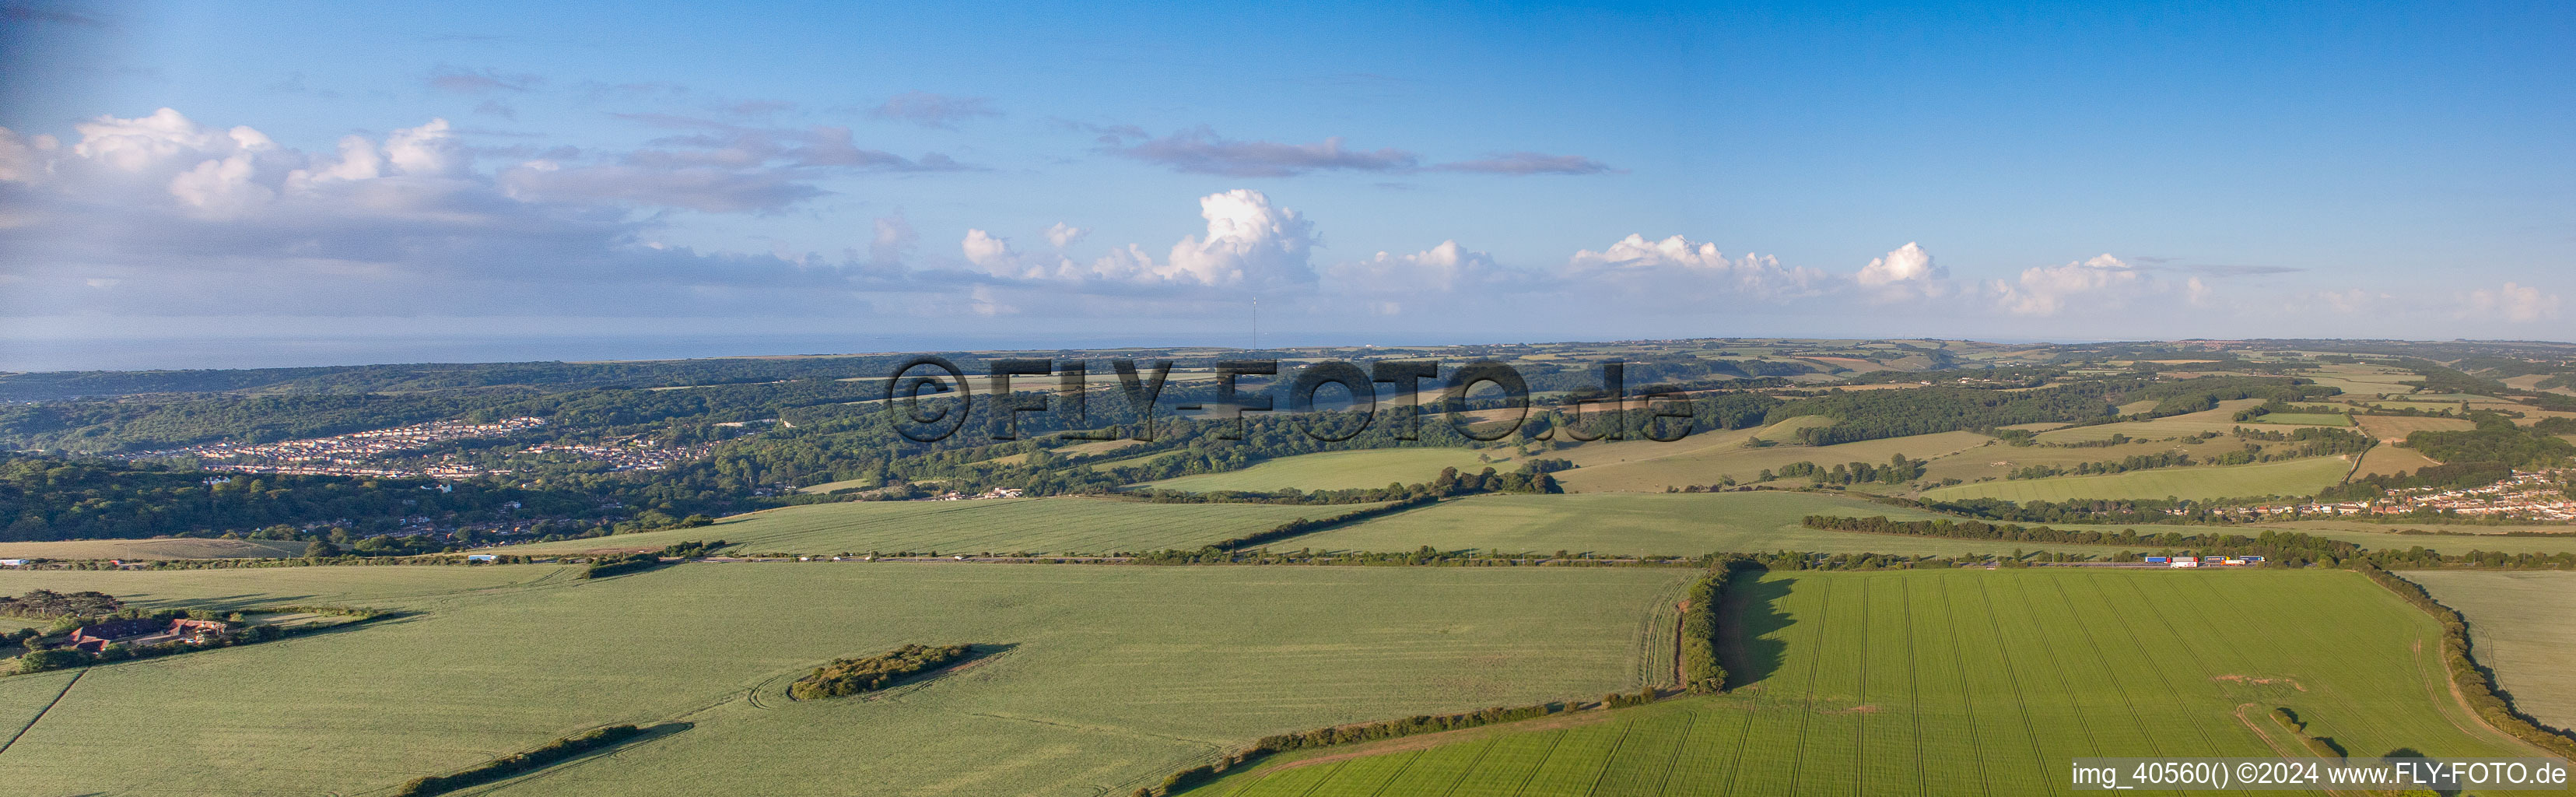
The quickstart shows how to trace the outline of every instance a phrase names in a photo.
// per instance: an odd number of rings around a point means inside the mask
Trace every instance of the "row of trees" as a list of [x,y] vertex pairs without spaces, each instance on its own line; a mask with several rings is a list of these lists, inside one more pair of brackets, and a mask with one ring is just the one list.
[[1809,478],[1819,485],[1848,485],[1862,483],[1903,484],[1923,476],[1928,466],[1928,460],[1911,459],[1900,453],[1892,456],[1889,464],[1883,466],[1860,462],[1833,465],[1829,470],[1812,462],[1801,461],[1783,466],[1776,472],[1766,469],[1758,475],[1757,482],[1766,482],[1778,479]]
[[2116,461],[2091,462],[2068,466],[2043,464],[2026,466],[2007,473],[2007,479],[2032,479],[2071,475],[2113,474],[2145,469],[2187,466],[2195,463],[2187,452],[2168,451],[2154,454],[2135,455]]

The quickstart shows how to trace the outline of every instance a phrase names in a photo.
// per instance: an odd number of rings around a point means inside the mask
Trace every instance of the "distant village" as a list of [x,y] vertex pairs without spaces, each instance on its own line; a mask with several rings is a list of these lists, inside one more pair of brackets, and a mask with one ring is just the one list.
[[[452,453],[421,462],[404,462],[406,454],[444,442],[503,437],[544,427],[543,418],[521,417],[492,422],[442,421],[317,438],[268,443],[219,443],[126,453],[119,457],[128,460],[196,459],[201,470],[235,473],[344,476],[353,477],[465,479],[511,471],[465,460]],[[714,443],[666,448],[638,434],[592,443],[543,443],[521,450],[520,455],[558,454],[579,461],[606,463],[611,471],[656,471],[711,454]]]
[[2552,522],[2576,521],[2576,498],[2567,494],[2569,481],[2576,478],[2576,469],[2549,469],[2532,471],[2515,471],[2511,478],[2486,486],[2448,489],[2426,488],[2399,488],[2372,500],[2327,503],[2317,502],[2250,507],[2247,512],[2264,517],[2370,516],[2409,515],[2430,511],[2465,516]]

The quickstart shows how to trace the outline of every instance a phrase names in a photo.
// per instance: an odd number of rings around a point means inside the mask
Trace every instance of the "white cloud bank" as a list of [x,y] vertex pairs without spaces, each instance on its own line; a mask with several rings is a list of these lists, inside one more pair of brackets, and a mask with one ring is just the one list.
[[[2236,282],[2281,272],[2140,266],[2112,255],[2023,269],[2014,278],[1958,282],[1921,242],[1909,242],[1844,272],[1812,268],[1679,235],[1630,234],[1601,246],[1509,262],[1444,234],[1366,255],[1330,256],[1317,221],[1260,191],[1236,188],[1198,197],[1198,228],[1169,243],[1093,243],[1103,233],[1065,221],[1021,229],[1042,243],[1025,252],[991,225],[965,229],[955,249],[924,247],[913,223],[894,211],[861,228],[837,259],[814,253],[707,253],[657,243],[665,210],[771,214],[820,194],[816,176],[962,169],[935,154],[909,158],[857,146],[846,129],[761,129],[687,118],[637,118],[673,133],[634,151],[502,151],[472,146],[442,118],[372,136],[344,136],[329,152],[299,152],[248,126],[212,127],[165,108],[136,118],[101,117],[75,125],[76,141],[0,130],[0,318],[85,313],[104,316],[656,316],[843,318],[970,312],[997,315],[1050,313],[1112,319],[1237,313],[1243,296],[1276,297],[1321,313],[1492,319],[1479,328],[1504,329],[1516,318],[1553,316],[1578,329],[1613,321],[1695,335],[1709,330],[1655,321],[1741,311],[1811,315],[1810,327],[1887,319],[1924,320],[1923,334],[1995,334],[1988,329],[2047,329],[2080,336],[2110,319],[2146,319],[2172,329],[2260,304],[2262,316],[2339,318],[2351,328],[2378,328],[2390,319],[2468,319],[2483,328],[2547,330],[2564,305],[2557,293],[2517,281],[2458,293],[2349,289],[2246,298]],[[1354,154],[1332,146],[1284,151],[1259,147],[1231,153],[1292,171]],[[1979,330],[1947,325],[1955,319],[2004,319]]]

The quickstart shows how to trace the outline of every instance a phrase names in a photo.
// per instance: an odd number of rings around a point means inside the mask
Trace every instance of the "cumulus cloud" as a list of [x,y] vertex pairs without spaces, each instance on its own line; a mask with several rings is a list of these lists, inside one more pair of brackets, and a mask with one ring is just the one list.
[[1582,283],[1615,282],[1636,290],[1655,291],[1664,299],[1699,297],[1710,291],[1780,300],[1810,296],[1829,290],[1834,278],[1823,272],[1805,267],[1783,268],[1775,256],[1752,254],[1730,259],[1712,243],[1695,243],[1678,234],[1656,242],[1633,234],[1601,250],[1580,250],[1568,260],[1568,276]]
[[1051,245],[1058,249],[1063,249],[1077,242],[1088,234],[1089,230],[1072,226],[1066,223],[1058,222],[1048,228],[1044,233]]
[[[948,290],[862,262],[832,264],[810,256],[706,254],[648,242],[655,222],[627,212],[634,205],[747,208],[776,205],[775,197],[711,203],[724,189],[622,195],[609,186],[532,191],[517,183],[545,166],[520,163],[495,172],[477,169],[458,132],[441,119],[374,137],[345,136],[331,152],[308,153],[281,146],[254,128],[204,126],[169,108],[136,118],[101,117],[78,124],[76,143],[0,129],[0,282],[0,316],[82,311],[144,315],[290,314],[295,315],[562,313],[591,301],[624,313],[712,312],[777,313],[805,306],[846,313],[858,289],[928,292]],[[615,166],[672,175],[696,174],[634,156]],[[800,146],[820,147],[832,137],[821,136]]]
[[1231,140],[1221,137],[1208,127],[1204,126],[1126,145],[1121,138],[1105,138],[1104,152],[1189,173],[1198,173],[1237,177],[1283,177],[1324,170],[1397,171],[1414,169],[1420,160],[1414,153],[1389,147],[1368,151],[1347,148],[1340,136],[1305,144]]
[[[1318,239],[1311,223],[1295,210],[1274,206],[1264,193],[1244,188],[1203,196],[1200,201],[1204,232],[1183,237],[1160,262],[1144,247],[1130,242],[1085,263],[1061,254],[1043,255],[1018,251],[1006,239],[981,229],[969,229],[960,243],[960,255],[979,272],[1022,283],[1078,283],[1101,288],[1123,290],[1141,287],[1303,287],[1318,279],[1309,259]],[[1072,228],[1060,224],[1048,232],[1050,239]]]
[[1541,153],[1521,151],[1495,154],[1486,158],[1439,164],[1429,168],[1434,170],[1522,176],[1544,174],[1583,175],[1618,171],[1603,163],[1588,157],[1576,155],[1550,155]]
[[2080,262],[2071,262],[2060,266],[2036,267],[2024,270],[2016,283],[1993,281],[1990,286],[2003,310],[2022,315],[2051,316],[2065,310],[2072,301],[2096,301],[2116,306],[2150,284],[2137,269],[2106,253]]
[[871,116],[879,119],[904,122],[932,128],[955,130],[958,123],[978,118],[999,116],[1000,112],[992,107],[989,99],[980,97],[961,97],[917,91],[912,91],[893,96],[869,112]]
[[1936,298],[1947,294],[1949,290],[1947,269],[1935,263],[1933,256],[1916,242],[1909,243],[1867,263],[1854,277],[1855,282],[1879,302],[1919,298]]
[[2463,296],[2463,302],[2471,315],[2499,318],[2516,323],[2527,323],[2556,317],[2562,301],[2557,294],[2547,293],[2536,287],[2520,285],[2514,282],[2506,282],[2500,289],[2476,289]]
[[1322,282],[1336,300],[1378,315],[1393,315],[1424,306],[1479,301],[1506,300],[1519,295],[1533,295],[1547,284],[1541,276],[1501,266],[1488,252],[1470,250],[1452,239],[1424,251],[1400,255],[1382,251],[1367,259],[1337,263],[1326,270]]
[[2394,298],[2385,294],[2375,294],[2360,288],[2351,288],[2338,291],[2321,291],[2306,296],[2302,304],[2321,305],[2337,313],[2349,315],[2359,314],[2370,311],[2378,302]]

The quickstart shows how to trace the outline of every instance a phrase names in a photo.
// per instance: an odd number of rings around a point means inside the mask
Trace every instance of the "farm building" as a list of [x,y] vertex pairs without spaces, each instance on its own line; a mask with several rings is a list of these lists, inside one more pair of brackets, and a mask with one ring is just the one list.
[[73,648],[93,653],[101,652],[108,644],[154,645],[175,642],[198,644],[229,635],[230,627],[224,622],[178,618],[167,621],[144,619],[117,620],[88,625],[74,630],[67,638]]

